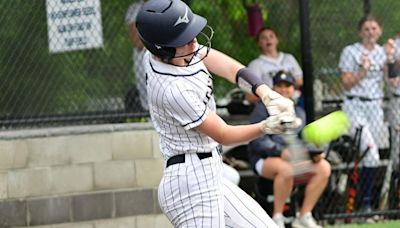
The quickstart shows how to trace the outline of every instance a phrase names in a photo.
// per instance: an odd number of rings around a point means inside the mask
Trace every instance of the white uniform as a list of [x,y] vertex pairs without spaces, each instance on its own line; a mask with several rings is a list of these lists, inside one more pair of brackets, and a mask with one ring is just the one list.
[[277,59],[269,57],[264,55],[260,55],[260,56],[249,63],[248,68],[249,68],[258,75],[260,75],[264,83],[271,87],[274,85],[272,79],[278,71],[282,70],[286,72],[290,72],[294,76],[296,80],[303,78],[303,73],[301,68],[296,60],[293,55],[286,53],[279,52],[279,56]]
[[[373,50],[369,52],[368,57],[371,64],[366,76],[356,85],[349,90],[344,92],[345,97],[344,98],[343,109],[348,116],[351,122],[350,134],[355,134],[355,128],[359,126],[364,126],[362,131],[361,142],[361,151],[364,151],[369,144],[372,147],[362,161],[363,166],[370,167],[377,167],[379,164],[379,144],[383,141],[384,119],[382,106],[383,92],[383,80],[384,76],[383,69],[386,58],[385,52],[381,46],[376,44]],[[355,43],[344,48],[340,56],[339,67],[342,72],[348,72],[355,73],[359,71],[361,63],[362,54],[368,52],[360,43]]]
[[[186,161],[165,167],[163,176],[158,189],[159,204],[161,209],[175,227],[270,227],[277,227],[272,220],[260,206],[248,195],[237,186],[222,178],[222,160],[218,150],[218,143],[206,135],[194,129],[205,120],[210,111],[215,111],[216,107],[213,95],[213,79],[202,62],[188,67],[177,67],[154,60],[149,52],[145,57],[146,69],[148,76],[147,86],[149,98],[149,108],[151,117],[156,130],[160,136],[161,152],[167,164],[167,160],[175,155],[183,154]],[[200,159],[196,153],[205,153],[211,151],[212,157]]]
[[[146,85],[146,77],[144,68],[143,64],[143,56],[145,52],[145,48],[141,49],[134,47],[132,56],[136,81],[136,87],[139,93],[141,105],[144,110],[148,110],[147,94]],[[143,1],[139,1],[130,5],[127,12],[125,16],[125,21],[127,25],[131,24],[136,22],[136,18],[140,8],[144,2]]]

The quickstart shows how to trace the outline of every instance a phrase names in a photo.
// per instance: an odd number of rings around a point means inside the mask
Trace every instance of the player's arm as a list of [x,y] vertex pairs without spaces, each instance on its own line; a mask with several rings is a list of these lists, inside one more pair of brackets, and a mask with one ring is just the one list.
[[343,71],[341,74],[341,81],[342,85],[345,90],[349,90],[356,85],[362,80],[363,80],[367,73],[370,66],[370,62],[365,52],[361,58],[361,64],[358,66],[358,70],[354,72]]
[[248,125],[241,125],[235,126],[229,125],[221,118],[214,112],[210,112],[209,114],[203,123],[199,125],[196,129],[207,135],[219,143],[223,145],[231,145],[248,141],[256,138],[264,134],[261,129],[261,123],[254,124]]
[[214,49],[211,49],[208,55],[204,60],[205,65],[209,71],[225,78],[229,81],[233,83],[237,83],[240,88],[245,90],[249,90],[262,99],[268,110],[271,115],[275,115],[282,112],[288,112],[294,114],[294,105],[292,101],[288,99],[283,97],[274,91],[261,81],[261,78],[243,65],[237,61],[221,52]]
[[211,48],[210,51],[207,56],[204,60],[204,62],[208,70],[213,73],[219,76],[223,77],[232,83],[236,83],[236,75],[239,70],[245,67],[244,65],[234,59],[223,53],[217,50]]
[[285,113],[270,117],[267,119],[258,123],[246,125],[236,125],[238,126],[229,125],[221,118],[214,112],[210,111],[206,118],[196,129],[207,135],[219,143],[223,145],[232,145],[249,141],[265,134],[279,134],[283,132],[284,128],[281,123],[281,119],[285,117]]
[[341,81],[342,85],[345,90],[349,90],[360,82],[365,76],[367,72],[368,71],[363,68],[360,68],[360,70],[356,72],[342,72],[341,75]]
[[400,83],[400,79],[398,70],[400,65],[400,61],[395,58],[396,49],[396,45],[394,39],[387,39],[389,40],[385,43],[384,48],[387,58],[384,67],[385,80],[392,86],[398,86]]
[[341,71],[341,84],[344,90],[348,91],[356,85],[366,76],[370,63],[367,55],[363,54],[360,56],[358,52],[354,50],[353,46],[347,46],[342,50],[338,66]]
[[[209,54],[204,60],[204,62],[208,70],[213,73],[226,79],[232,83],[236,85],[237,81],[239,71],[245,68],[245,66],[236,60],[225,54],[217,50],[211,48]],[[269,93],[272,90],[268,86],[261,82],[260,76],[254,75],[254,85],[251,85],[256,87],[253,91],[257,96],[262,97]]]

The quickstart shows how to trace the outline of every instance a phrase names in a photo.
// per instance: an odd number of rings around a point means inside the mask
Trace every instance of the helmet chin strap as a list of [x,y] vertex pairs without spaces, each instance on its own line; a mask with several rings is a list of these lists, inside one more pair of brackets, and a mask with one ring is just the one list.
[[[206,44],[202,45],[199,44],[198,49],[193,52],[188,54],[172,57],[174,58],[191,57],[189,58],[184,58],[184,62],[187,64],[183,66],[181,65],[177,65],[170,62],[172,65],[180,67],[186,67],[197,64],[198,63],[202,61],[208,54],[210,50],[211,46],[211,40],[213,36],[214,33],[213,28],[207,25],[207,27],[210,31],[210,35],[208,35],[203,32],[202,32],[199,34],[206,38],[207,41]],[[204,48],[207,48],[206,54],[205,55],[200,57],[197,61],[193,62],[194,57],[199,55],[200,50]]]

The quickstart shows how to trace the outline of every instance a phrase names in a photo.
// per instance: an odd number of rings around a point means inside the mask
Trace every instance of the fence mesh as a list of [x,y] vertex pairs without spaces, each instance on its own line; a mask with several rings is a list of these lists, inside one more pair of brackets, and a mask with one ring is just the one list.
[[[129,27],[126,21],[128,7],[136,1],[128,0],[109,1],[91,0],[1,0],[0,5],[0,78],[0,125],[1,129],[29,128],[82,124],[140,121],[146,121],[147,113],[139,99],[140,81],[134,70],[133,52],[134,46],[129,36]],[[339,61],[343,48],[358,41],[357,22],[367,12],[371,12],[379,18],[384,33],[378,42],[382,44],[390,37],[394,37],[399,31],[400,13],[400,2],[396,0],[369,0],[326,1],[312,0],[307,2],[309,6],[310,31],[312,63],[315,110],[318,116],[341,108],[344,91],[340,83]],[[305,53],[301,53],[301,30],[299,22],[299,1],[287,0],[250,1],[242,0],[196,0],[188,1],[194,12],[204,16],[216,32],[212,42],[214,48],[221,50],[247,64],[260,54],[253,37],[248,34],[260,25],[251,22],[258,12],[254,4],[259,6],[264,24],[272,26],[279,35],[280,40],[279,49],[294,55],[299,62]],[[373,176],[366,178],[372,180],[372,212],[377,212],[381,209],[399,209],[399,199],[395,197],[398,183],[399,121],[396,121],[399,107],[387,86],[383,86],[385,99],[382,105],[384,116],[384,125],[380,130],[372,129],[373,132],[383,132],[375,137],[379,148],[380,158]],[[334,164],[331,182],[320,202],[324,202],[324,206],[316,208],[320,214],[319,218],[324,219],[324,215],[346,214],[348,200],[348,194],[338,187],[343,178],[350,179],[351,171],[354,166],[354,157],[348,160],[342,156],[339,164]],[[221,99],[235,87],[216,77],[214,83],[216,98]],[[379,205],[388,182],[390,201],[385,205]],[[353,211],[361,211],[361,206],[356,204]],[[388,165],[394,166],[388,174]]]

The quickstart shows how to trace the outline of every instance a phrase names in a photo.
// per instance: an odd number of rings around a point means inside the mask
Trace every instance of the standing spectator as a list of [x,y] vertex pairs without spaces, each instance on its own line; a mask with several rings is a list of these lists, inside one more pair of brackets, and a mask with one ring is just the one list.
[[[129,7],[125,17],[125,21],[129,28],[129,35],[134,45],[132,58],[133,60],[134,67],[133,67],[135,75],[136,81],[136,88],[139,94],[140,102],[141,106],[143,110],[148,111],[147,95],[146,82],[146,78],[144,66],[143,61],[143,56],[145,52],[145,48],[143,44],[138,36],[136,28],[136,17],[138,13],[141,6],[143,5],[144,1],[141,0],[131,4]],[[137,104],[131,104],[134,106]]]
[[375,17],[371,15],[366,15],[358,22],[358,33],[360,37],[360,42],[355,43],[344,48],[340,56],[339,67],[341,71],[341,82],[344,89],[344,98],[343,109],[349,117],[351,123],[350,134],[354,135],[357,127],[362,127],[360,153],[364,152],[369,146],[369,150],[361,163],[362,166],[360,179],[361,183],[361,202],[362,210],[371,211],[373,196],[373,189],[377,168],[380,162],[379,151],[379,145],[383,137],[384,121],[382,102],[384,95],[383,91],[384,65],[386,58],[384,50],[377,42],[383,32],[379,23]]
[[[256,37],[257,44],[259,48],[261,53],[259,57],[255,59],[250,62],[248,67],[256,73],[262,77],[263,82],[272,87],[273,84],[272,81],[273,76],[279,71],[283,71],[288,72],[296,78],[295,86],[297,90],[298,89],[303,85],[303,73],[301,68],[296,60],[294,56],[288,53],[281,52],[278,50],[279,40],[277,35],[275,31],[270,27],[261,28]],[[247,99],[251,102],[257,100],[256,97],[247,95]],[[293,95],[297,99],[301,94],[299,90],[298,90]]]
[[[273,220],[277,223],[280,228],[285,228],[283,212],[286,199],[290,197],[293,187],[294,180],[292,174],[292,167],[289,161],[289,151],[283,137],[279,135],[265,135],[254,140],[249,143],[249,156],[252,167],[256,174],[267,179],[273,180],[274,207],[273,214]],[[313,162],[312,166],[314,174],[306,184],[304,200],[301,208],[299,217],[293,222],[292,227],[296,228],[316,228],[320,227],[313,218],[311,212],[325,188],[329,178],[331,170],[330,165],[324,158],[322,154],[318,154],[313,157]],[[285,97],[291,98],[295,90],[295,78],[289,74],[282,71],[277,73],[273,80],[273,89]],[[254,111],[250,119],[250,123],[256,123],[268,117],[269,115],[265,107],[260,103],[256,103]],[[305,121],[305,111],[299,106],[295,106],[296,115]],[[297,130],[302,130],[302,127]]]
[[396,35],[395,39],[390,39],[386,42],[385,46],[385,50],[387,57],[388,61],[388,71],[385,78],[389,86],[390,98],[388,108],[388,116],[391,132],[392,139],[391,140],[391,148],[394,153],[391,153],[391,157],[393,164],[394,170],[399,171],[399,164],[400,142],[400,34]]

